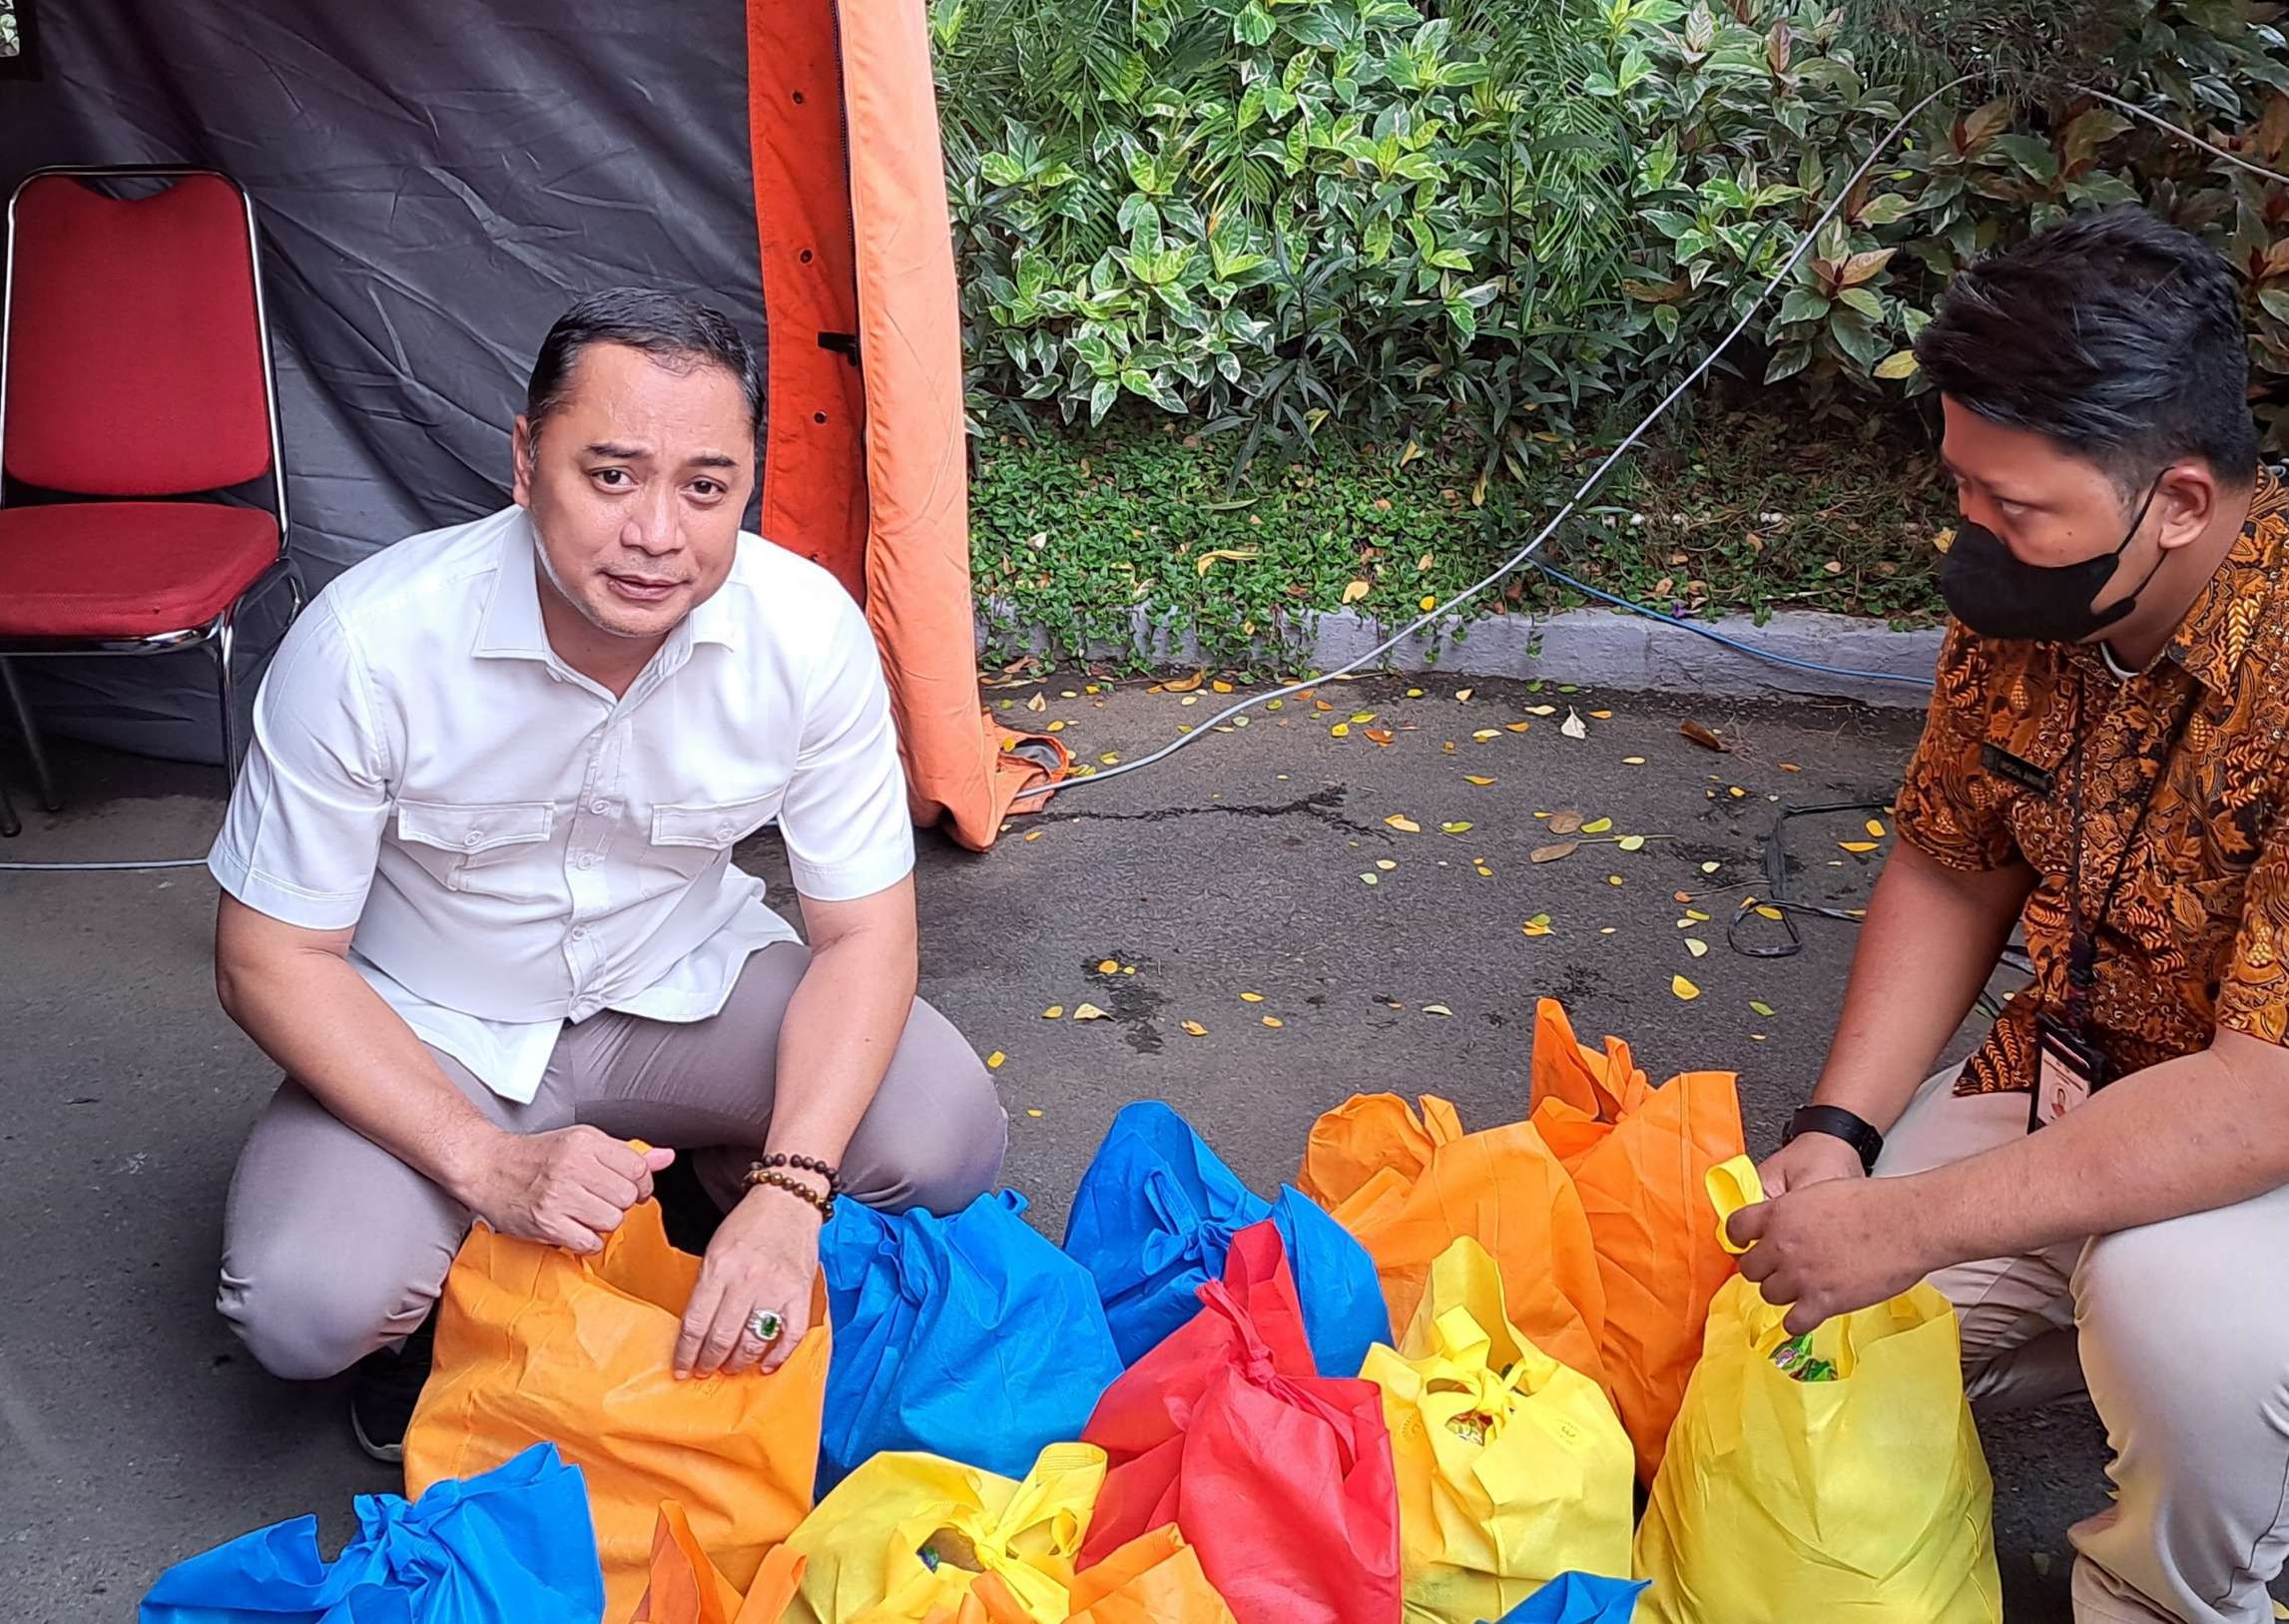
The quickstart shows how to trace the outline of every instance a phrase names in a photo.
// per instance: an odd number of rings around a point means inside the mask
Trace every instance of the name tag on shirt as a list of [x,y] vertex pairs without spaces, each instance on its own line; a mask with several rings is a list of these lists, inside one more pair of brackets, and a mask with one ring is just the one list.
[[2053,774],[1992,744],[1984,744],[1981,753],[1982,765],[1986,770],[2038,795],[2047,797],[2053,789]]
[[2038,1130],[2087,1101],[2091,1094],[2110,1081],[2110,1064],[2102,1050],[2046,1016],[2037,1019],[2037,1075],[2030,1110],[2029,1131]]

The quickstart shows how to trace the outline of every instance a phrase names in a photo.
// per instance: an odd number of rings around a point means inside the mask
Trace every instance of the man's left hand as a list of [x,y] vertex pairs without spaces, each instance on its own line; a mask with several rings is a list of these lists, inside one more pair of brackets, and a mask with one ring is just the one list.
[[[819,1260],[820,1213],[783,1190],[763,1186],[749,1192],[725,1218],[707,1252],[675,1349],[674,1363],[676,1377],[775,1370],[794,1352],[808,1332]],[[777,1314],[782,1322],[781,1336],[767,1345],[754,1336],[749,1324],[760,1310]]]
[[1930,1256],[1913,1207],[1913,1180],[1904,1179],[1831,1180],[1803,1186],[1735,1214],[1727,1226],[1734,1243],[1751,1247],[1739,1261],[1741,1275],[1756,1283],[1768,1304],[1789,1307],[1784,1327],[1792,1336],[1808,1333],[1826,1320],[1886,1301],[1920,1282],[1940,1261]]

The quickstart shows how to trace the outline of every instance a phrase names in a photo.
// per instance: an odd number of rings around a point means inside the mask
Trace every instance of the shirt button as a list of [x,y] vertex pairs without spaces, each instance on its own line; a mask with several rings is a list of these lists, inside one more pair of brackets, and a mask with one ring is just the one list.
[[715,829],[716,837],[726,839],[731,837],[733,831],[732,826],[727,822],[719,822]]
[[471,830],[465,833],[463,842],[465,846],[474,847],[479,843],[481,836],[478,831]]
[[574,926],[570,933],[571,939],[577,942],[587,940],[589,935],[588,927],[584,926]]
[[609,801],[600,799],[591,803],[589,809],[592,812],[600,814],[611,812],[613,804]]
[[599,860],[596,853],[582,853],[578,860],[578,865],[584,869],[593,869]]

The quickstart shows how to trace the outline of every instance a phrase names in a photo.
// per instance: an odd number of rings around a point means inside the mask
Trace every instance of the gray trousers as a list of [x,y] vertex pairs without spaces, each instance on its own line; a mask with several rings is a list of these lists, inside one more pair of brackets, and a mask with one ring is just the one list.
[[[471,1212],[426,1178],[331,1115],[307,1090],[288,1078],[261,1117],[242,1154],[229,1193],[218,1307],[264,1366],[284,1378],[312,1379],[332,1374],[419,1329],[472,1222]],[[527,1135],[586,1123],[613,1135],[696,1152],[703,1184],[727,1207],[771,1122],[780,1023],[811,956],[801,944],[780,942],[751,955],[726,1007],[709,1020],[673,1024],[609,1011],[563,1029],[535,1100],[523,1106],[497,1096],[450,1056],[430,1050],[442,1071],[497,1125]],[[880,1088],[842,1159],[847,1195],[875,1208],[952,1213],[995,1186],[1007,1144],[1007,1121],[986,1068],[941,1013],[917,1000]]]
[[[2289,1187],[2242,1203],[2013,1257],[1959,1264],[1931,1277],[1959,1312],[1967,1391],[1976,1410],[2004,1410],[2086,1393],[2106,1426],[2114,1504],[2071,1529],[2075,1624],[2256,1624],[2273,1616],[2265,1589],[2289,1553]],[[1953,1068],[1929,1080],[1887,1140],[1877,1175],[1915,1174],[2009,1142],[2027,1133],[2028,1100],[2022,1093],[1957,1097]]]

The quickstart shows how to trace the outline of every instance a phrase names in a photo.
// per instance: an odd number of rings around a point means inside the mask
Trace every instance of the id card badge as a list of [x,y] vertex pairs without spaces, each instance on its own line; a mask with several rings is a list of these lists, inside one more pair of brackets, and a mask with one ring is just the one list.
[[2102,1049],[2046,1015],[2036,1021],[2038,1068],[2030,1111],[2029,1132],[2046,1125],[2080,1105],[2110,1080],[2109,1062]]

